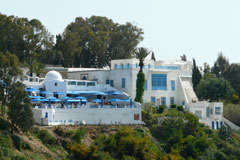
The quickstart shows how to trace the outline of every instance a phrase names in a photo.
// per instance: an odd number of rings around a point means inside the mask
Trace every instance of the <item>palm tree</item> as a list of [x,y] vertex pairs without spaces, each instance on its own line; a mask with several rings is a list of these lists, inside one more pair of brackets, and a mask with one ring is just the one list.
[[137,48],[136,52],[135,50],[136,58],[140,59],[139,60],[140,73],[141,71],[142,73],[142,67],[143,69],[144,63],[143,62],[146,57],[152,52],[150,51],[146,48],[142,47],[138,48]]
[[45,65],[39,62],[37,62],[36,64],[35,62],[34,70],[36,74],[36,76],[41,77],[39,76],[43,73],[45,66]]

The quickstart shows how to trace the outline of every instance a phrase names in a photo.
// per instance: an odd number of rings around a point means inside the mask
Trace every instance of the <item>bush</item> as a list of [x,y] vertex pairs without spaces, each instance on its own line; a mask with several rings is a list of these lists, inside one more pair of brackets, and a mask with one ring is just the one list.
[[14,157],[13,160],[27,160],[29,159],[24,156],[18,155]]
[[0,130],[8,130],[9,128],[9,122],[1,118],[0,119]]
[[78,143],[81,143],[81,139],[85,136],[85,130],[77,129],[74,134],[72,138],[74,140]]
[[38,132],[38,136],[43,143],[46,144],[54,144],[55,142],[55,138],[46,130],[41,130]]
[[75,159],[87,160],[92,159],[96,159],[97,148],[95,146],[87,147],[86,145],[80,144],[74,144],[76,145],[72,145],[70,148],[70,151]]
[[184,109],[182,105],[178,105],[177,108],[178,111],[183,111]]
[[158,113],[163,113],[163,112],[166,107],[165,105],[160,105],[158,109]]
[[173,109],[177,107],[177,105],[176,104],[172,104],[171,107]]
[[64,136],[64,131],[62,127],[58,126],[54,129],[54,133],[55,133],[59,136]]

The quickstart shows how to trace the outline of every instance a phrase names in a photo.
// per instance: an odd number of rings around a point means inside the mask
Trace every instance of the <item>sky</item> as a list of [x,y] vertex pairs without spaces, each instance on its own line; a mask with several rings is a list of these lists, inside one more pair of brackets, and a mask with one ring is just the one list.
[[240,34],[240,0],[117,0],[87,0],[83,1],[79,0],[43,0],[39,1],[29,0],[0,0],[0,13],[10,15],[31,19],[35,18],[41,21],[51,34],[55,35],[63,33],[66,26],[75,20],[76,17],[90,17],[93,15],[100,16],[104,16],[112,20],[116,23],[123,24],[130,22],[138,27],[143,29],[144,33],[144,39],[139,45],[139,47],[145,47],[153,51],[157,60],[175,60],[180,59],[180,55],[186,54],[188,60],[196,59],[197,65],[202,66],[205,61],[212,66],[220,50],[228,58],[231,63],[240,63]]

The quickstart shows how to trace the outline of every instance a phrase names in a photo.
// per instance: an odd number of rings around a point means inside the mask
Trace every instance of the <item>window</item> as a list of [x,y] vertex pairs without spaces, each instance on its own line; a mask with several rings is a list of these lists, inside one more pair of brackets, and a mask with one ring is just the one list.
[[147,90],[148,88],[147,80],[145,80],[144,89]]
[[148,64],[148,69],[151,69],[151,64]]
[[166,107],[166,97],[161,97],[161,105],[165,105]]
[[57,83],[55,83],[55,86],[57,86]]
[[171,80],[171,90],[174,91],[175,91],[175,80]]
[[122,88],[125,88],[125,78],[122,78]]
[[165,74],[152,74],[152,90],[167,90],[167,75]]
[[113,80],[106,80],[106,84],[111,84],[109,85],[113,87]]
[[138,63],[136,63],[136,68],[138,68]]
[[215,107],[215,115],[221,115],[221,108],[219,107]]
[[185,101],[183,99],[182,103],[183,107],[185,105]]
[[95,86],[95,82],[87,82],[87,86]]
[[122,63],[121,65],[121,69],[125,68],[124,67]]
[[206,116],[209,117],[210,115],[210,107],[207,107],[206,110]]
[[114,69],[117,69],[118,65],[116,63],[114,66]]
[[77,85],[80,86],[85,86],[86,84],[86,82],[77,82]]
[[170,97],[170,105],[175,104],[174,99],[174,97]]
[[130,68],[130,64],[128,62],[127,67],[128,68]]
[[151,97],[151,101],[155,106],[155,100],[156,98],[155,97]]
[[76,85],[76,81],[68,81],[68,85]]

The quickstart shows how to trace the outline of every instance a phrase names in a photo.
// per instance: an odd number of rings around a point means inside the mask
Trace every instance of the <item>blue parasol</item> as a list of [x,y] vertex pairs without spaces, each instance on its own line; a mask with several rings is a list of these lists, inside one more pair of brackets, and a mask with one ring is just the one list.
[[36,91],[41,91],[38,89],[33,88],[29,88],[24,90],[31,92]]
[[52,94],[52,92],[46,91],[43,91],[39,93],[43,94]]
[[100,99],[94,99],[96,100],[92,100],[92,102],[102,102],[102,100]]

